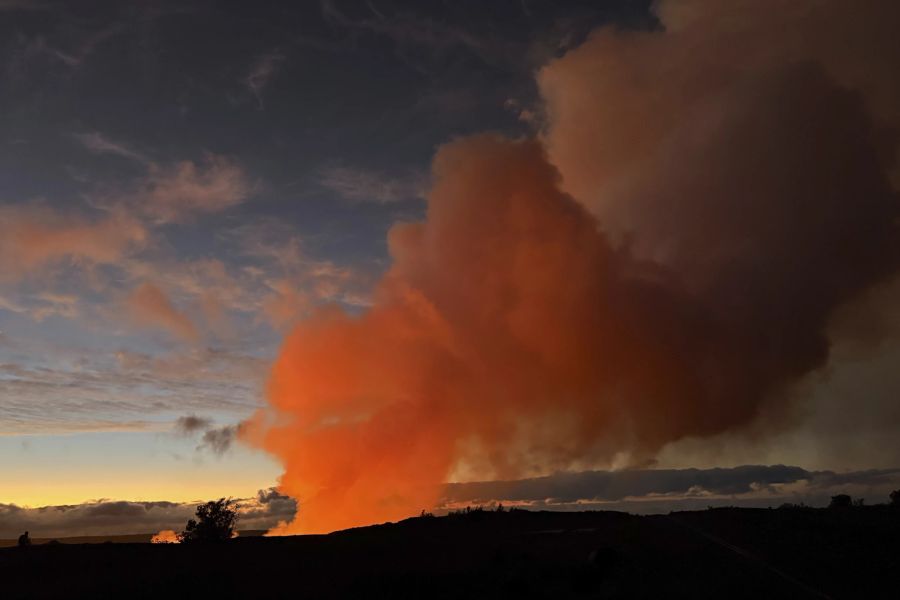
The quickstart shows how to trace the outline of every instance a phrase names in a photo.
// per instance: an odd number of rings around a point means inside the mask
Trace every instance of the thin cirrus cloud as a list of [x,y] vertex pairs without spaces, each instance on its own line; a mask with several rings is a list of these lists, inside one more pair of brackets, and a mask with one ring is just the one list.
[[190,345],[162,356],[156,356],[122,350],[88,353],[79,348],[65,348],[57,344],[28,343],[0,335],[0,342],[13,352],[33,357],[35,364],[0,363],[0,378],[4,399],[0,406],[0,435],[59,434],[104,431],[170,431],[180,436],[195,435],[212,427],[212,420],[208,425],[194,423],[193,433],[182,435],[182,430],[192,424],[152,419],[172,413],[207,414],[211,412],[235,420],[242,418],[256,407],[267,367],[266,358]]
[[113,140],[99,132],[95,131],[71,134],[76,140],[88,150],[93,153],[100,154],[111,154],[134,160],[146,164],[150,162],[145,155],[126,144]]
[[48,420],[37,422],[22,419],[14,420],[3,418],[0,422],[0,436],[33,435],[42,435],[46,436],[57,435],[122,432],[140,432],[163,431],[159,424],[144,420],[126,420],[106,419],[69,421],[59,420]]
[[361,203],[388,204],[415,199],[424,199],[429,181],[425,175],[415,173],[399,177],[392,177],[377,171],[339,166],[333,166],[322,169],[319,174],[318,183],[321,187],[330,191],[349,203]]
[[127,297],[126,304],[130,315],[137,324],[141,325],[161,328],[176,337],[188,342],[197,341],[199,334],[198,329],[187,315],[178,309],[161,289],[152,283],[146,282],[139,286]]
[[148,240],[149,234],[144,224],[132,216],[121,210],[90,217],[82,214],[65,212],[38,203],[0,206],[0,280],[17,280],[34,273],[41,268],[66,259],[76,265],[117,263],[129,252],[143,247]]
[[250,71],[242,81],[255,99],[259,110],[264,110],[264,103],[263,94],[265,89],[278,72],[280,65],[285,58],[280,52],[276,51],[261,55],[254,63]]
[[228,158],[208,154],[201,162],[182,161],[170,166],[163,166],[153,163],[148,167],[148,173],[138,184],[134,200],[139,210],[149,217],[156,224],[183,222],[196,215],[220,212],[241,203],[249,197],[253,189],[242,168]]
[[[114,267],[130,281],[143,281],[142,271],[159,271],[148,266],[155,261],[144,252],[152,249],[159,234],[155,228],[162,224],[187,222],[195,215],[220,212],[245,200],[253,190],[242,168],[228,158],[210,154],[197,161],[183,161],[166,165],[155,162],[131,145],[95,131],[71,136],[90,153],[125,158],[141,166],[146,172],[130,184],[102,194],[88,194],[94,208],[65,210],[41,201],[34,201],[0,206],[0,281],[6,288],[0,296],[0,308],[39,321],[54,315],[72,317],[77,314],[78,296],[69,288],[63,293],[48,286],[49,282],[61,283],[68,272],[90,273],[89,283],[96,288],[99,282],[113,283],[95,267]],[[195,341],[199,332],[190,318],[173,304],[158,285],[139,285],[129,296],[126,303],[131,319],[140,325],[158,327],[183,340]],[[228,325],[216,309],[217,302],[210,297],[203,302],[211,329],[226,330]],[[9,287],[26,281],[42,282],[40,293]]]
[[[517,65],[521,62],[523,50],[520,46],[492,36],[479,35],[470,29],[452,25],[417,15],[413,12],[397,11],[393,13],[381,12],[371,3],[367,3],[368,14],[360,18],[351,18],[334,0],[321,0],[320,4],[322,15],[326,22],[355,33],[364,33],[386,38],[394,44],[396,55],[410,67],[419,71],[428,72],[427,66],[422,62],[422,55],[455,56],[462,52],[488,65]],[[424,48],[429,52],[415,51]]]
[[220,212],[241,203],[251,195],[255,187],[249,180],[243,168],[233,160],[224,156],[208,153],[198,160],[184,160],[167,164],[152,160],[148,155],[125,142],[113,139],[97,131],[90,131],[71,135],[75,140],[91,153],[113,155],[132,160],[144,167],[145,173],[129,185],[92,195],[94,203],[102,206],[124,208],[155,225],[186,222],[196,215]]
[[34,321],[40,322],[49,317],[58,316],[73,318],[80,314],[79,306],[80,300],[78,296],[45,292],[27,295],[23,300],[0,294],[0,309],[28,316]]
[[304,242],[291,228],[269,219],[262,219],[242,225],[223,234],[224,239],[236,245],[241,255],[255,262],[256,266],[243,270],[243,279],[249,278],[244,287],[260,290],[257,307],[259,316],[267,321],[275,330],[283,330],[311,311],[314,307],[323,303],[335,303],[357,307],[369,305],[368,291],[373,280],[372,273],[364,269],[347,266],[311,255]]
[[72,266],[84,267],[99,264],[121,264],[125,258],[145,248],[149,243],[153,226],[188,221],[193,215],[220,212],[245,200],[253,190],[242,168],[227,158],[210,154],[199,162],[185,161],[166,166],[150,161],[126,144],[114,141],[96,132],[77,135],[76,139],[91,152],[121,156],[145,164],[147,171],[131,189],[103,195],[95,204],[103,210],[67,211],[39,202],[30,202],[0,206],[0,280],[8,282],[39,274],[42,269],[66,261]]

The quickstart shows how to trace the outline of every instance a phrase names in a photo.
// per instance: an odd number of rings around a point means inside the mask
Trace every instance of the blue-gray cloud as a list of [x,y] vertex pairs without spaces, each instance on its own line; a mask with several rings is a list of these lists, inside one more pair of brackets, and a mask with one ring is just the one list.
[[572,473],[558,473],[550,476],[520,480],[455,483],[446,485],[442,502],[445,506],[464,504],[487,504],[502,502],[551,509],[615,508],[643,512],[657,512],[713,503],[744,504],[754,506],[776,506],[784,502],[803,502],[821,505],[831,495],[845,491],[859,492],[871,502],[886,501],[888,492],[900,486],[900,468],[846,472],[812,471],[795,466],[775,465],[746,465],[732,468],[692,469],[640,469],[616,471],[592,471]]

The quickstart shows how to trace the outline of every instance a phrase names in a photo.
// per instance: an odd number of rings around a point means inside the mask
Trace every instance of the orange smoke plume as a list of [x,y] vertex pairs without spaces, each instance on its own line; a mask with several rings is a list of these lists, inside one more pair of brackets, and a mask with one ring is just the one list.
[[[720,433],[750,423],[767,403],[785,399],[798,379],[825,364],[829,353],[828,322],[835,309],[899,269],[898,197],[888,178],[895,164],[896,136],[838,76],[815,62],[815,52],[774,48],[745,72],[740,62],[690,54],[699,46],[688,10],[669,32],[604,33],[547,67],[539,76],[549,121],[540,141],[478,136],[446,144],[436,155],[425,221],[394,226],[388,235],[392,266],[377,288],[373,307],[358,316],[327,306],[300,323],[286,339],[268,387],[271,410],[260,412],[244,430],[244,436],[284,462],[281,491],[299,500],[298,518],[276,533],[320,532],[410,516],[435,505],[447,480],[531,476],[564,469],[641,463],[675,439]],[[706,27],[730,27],[731,20],[711,20]]]
[[[557,176],[538,143],[479,137],[449,145],[438,153],[427,222],[394,226],[389,238],[394,265],[377,290],[375,307],[357,318],[330,307],[299,325],[286,341],[270,382],[270,403],[288,422],[267,428],[262,444],[285,461],[282,490],[301,500],[302,531],[326,531],[374,521],[400,518],[433,505],[446,478],[461,459],[472,462],[472,468],[517,473],[528,468],[539,445],[543,466],[568,464],[602,430],[623,419],[612,406],[593,405],[589,422],[577,418],[599,389],[617,384],[651,391],[671,383],[648,377],[663,350],[629,334],[635,305],[644,305],[645,283],[626,284],[623,262],[609,247],[586,211],[557,189]],[[540,426],[537,439],[528,432]]]

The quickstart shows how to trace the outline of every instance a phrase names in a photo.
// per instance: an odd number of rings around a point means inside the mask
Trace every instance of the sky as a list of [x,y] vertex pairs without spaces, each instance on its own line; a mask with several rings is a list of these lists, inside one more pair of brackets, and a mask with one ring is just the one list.
[[[900,60],[891,49],[900,12],[887,0],[852,9],[840,2],[737,2],[726,8],[710,0],[521,0],[441,2],[328,0],[295,2],[74,2],[0,0],[0,533],[13,532],[36,506],[79,506],[85,515],[119,514],[123,520],[52,522],[51,532],[128,531],[134,507],[172,512],[140,521],[142,528],[171,528],[196,501],[231,495],[258,509],[273,487],[300,503],[297,520],[281,503],[260,527],[286,522],[286,532],[318,531],[417,514],[423,508],[506,499],[563,507],[623,502],[635,510],[701,502],[821,501],[841,485],[878,501],[899,484],[900,370],[897,132],[900,127]],[[659,483],[612,495],[603,478],[612,469],[644,474]],[[741,485],[716,483],[737,468]],[[574,498],[566,476],[586,480]]]

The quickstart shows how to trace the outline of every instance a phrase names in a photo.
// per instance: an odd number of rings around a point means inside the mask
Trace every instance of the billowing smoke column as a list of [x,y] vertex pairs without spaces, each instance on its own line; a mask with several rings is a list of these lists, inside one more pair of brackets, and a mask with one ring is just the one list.
[[[575,467],[640,463],[674,440],[729,431],[751,422],[764,406],[787,399],[791,385],[826,362],[829,349],[827,322],[835,309],[896,272],[898,264],[898,195],[891,185],[896,137],[886,123],[900,124],[886,98],[900,98],[880,77],[879,40],[849,37],[895,30],[897,9],[861,11],[842,29],[838,2],[789,3],[737,2],[729,18],[716,14],[718,2],[681,2],[659,8],[665,31],[634,33],[603,31],[538,74],[547,110],[547,126],[539,139],[512,140],[486,135],[455,141],[438,150],[425,222],[395,225],[389,235],[392,266],[377,288],[374,307],[358,316],[325,307],[287,336],[268,389],[271,407],[246,427],[249,437],[284,461],[281,490],[301,501],[297,519],[283,532],[315,532],[402,518],[434,506],[448,477],[520,477]],[[826,36],[854,51],[838,58],[823,51]],[[874,29],[860,28],[859,19],[879,22]]]

